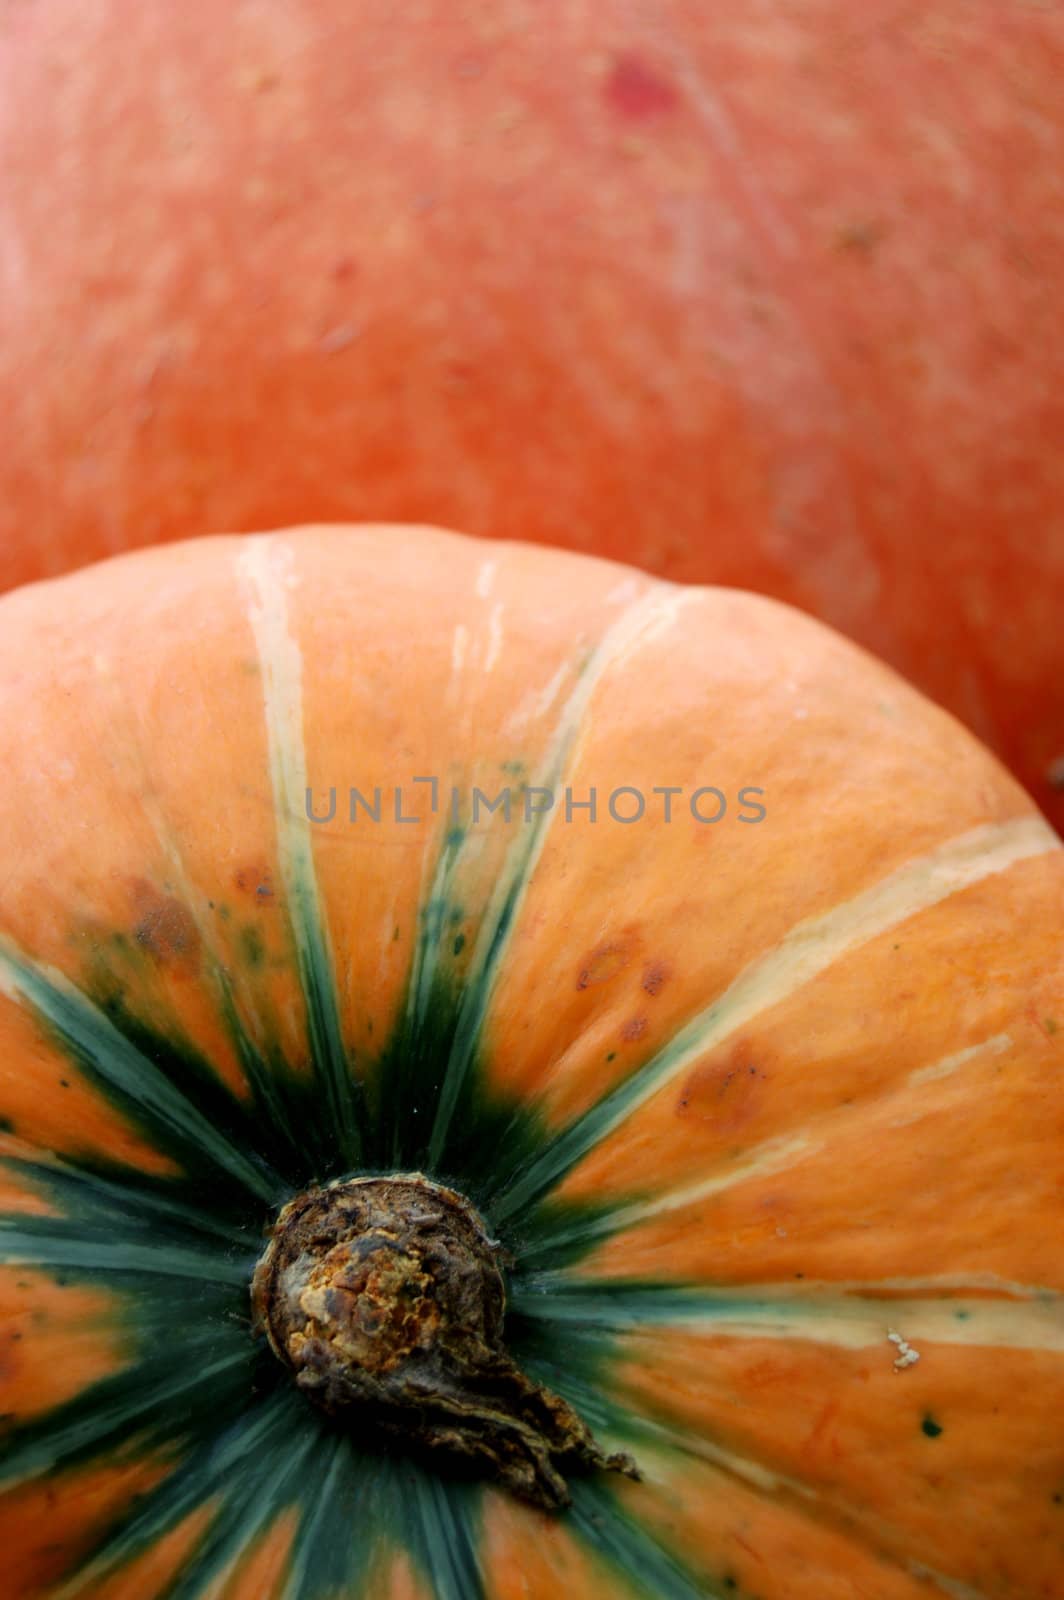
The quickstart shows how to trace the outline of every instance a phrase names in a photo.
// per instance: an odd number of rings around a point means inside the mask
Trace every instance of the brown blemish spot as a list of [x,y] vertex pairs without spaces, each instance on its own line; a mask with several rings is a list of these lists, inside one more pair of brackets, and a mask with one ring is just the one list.
[[689,1115],[701,1120],[714,1122],[722,1133],[731,1133],[742,1127],[758,1111],[767,1077],[764,1067],[752,1058],[749,1044],[739,1040],[723,1061],[717,1060],[694,1069],[685,1082],[676,1103],[676,1115]]
[[648,1023],[646,1017],[638,1017],[631,1019],[622,1026],[621,1033],[621,1038],[627,1042],[635,1041],[643,1037],[647,1031]]
[[200,958],[200,936],[190,911],[172,896],[162,894],[146,880],[135,879],[132,889],[136,921],[132,934],[137,944],[147,951],[158,964],[180,972],[192,973],[198,970]]
[[835,233],[835,247],[841,251],[862,255],[870,255],[882,240],[887,230],[884,222],[874,219],[859,219],[850,221],[840,226]]
[[642,980],[642,987],[647,994],[654,996],[658,994],[670,975],[670,968],[662,961],[652,961],[645,964]]
[[274,896],[273,880],[269,870],[264,866],[253,864],[238,869],[234,875],[235,886],[242,892],[251,896],[259,902],[271,902]]
[[614,977],[628,965],[631,958],[629,950],[623,941],[611,940],[597,946],[585,959],[578,973],[576,988],[580,990],[608,981]]
[[652,118],[672,111],[678,103],[677,93],[667,79],[634,54],[625,54],[616,58],[604,84],[604,98],[611,109],[619,115],[635,120]]

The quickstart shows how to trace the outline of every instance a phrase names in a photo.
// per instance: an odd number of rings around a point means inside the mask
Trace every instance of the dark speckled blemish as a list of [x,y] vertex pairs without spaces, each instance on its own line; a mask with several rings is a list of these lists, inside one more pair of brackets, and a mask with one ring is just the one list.
[[240,944],[243,957],[251,968],[260,967],[265,959],[265,946],[261,933],[257,927],[249,924],[242,928],[240,934]]
[[659,993],[670,975],[670,970],[664,961],[656,960],[647,963],[644,968],[642,982],[642,989],[653,997]]
[[200,959],[200,936],[191,913],[176,898],[162,893],[146,880],[136,879],[131,886],[136,918],[133,934],[135,941],[162,967],[189,974],[198,970]]
[[[751,1042],[741,1039],[728,1051],[724,1061],[712,1059],[692,1071],[681,1088],[676,1104],[676,1112],[714,1121],[722,1132],[735,1133],[756,1116],[762,1104],[768,1075],[760,1064],[750,1059]],[[759,1056],[764,1052],[758,1046]]]
[[271,901],[274,896],[273,882],[269,870],[262,864],[244,866],[234,873],[234,883],[238,890],[260,901]]
[[666,114],[674,110],[678,102],[678,95],[670,82],[638,56],[628,53],[617,57],[605,81],[604,96],[608,107],[620,116],[634,120],[645,120]]
[[639,1016],[631,1019],[622,1026],[621,1037],[628,1042],[636,1041],[644,1036],[647,1030],[648,1024],[646,1017]]

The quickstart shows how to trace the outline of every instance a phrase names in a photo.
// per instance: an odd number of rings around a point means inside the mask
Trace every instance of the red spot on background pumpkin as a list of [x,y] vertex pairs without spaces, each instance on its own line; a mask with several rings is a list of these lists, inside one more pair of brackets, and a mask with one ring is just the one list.
[[619,115],[633,119],[645,119],[671,112],[678,102],[678,95],[667,79],[651,68],[638,56],[626,53],[616,59],[604,85],[604,96],[608,105]]

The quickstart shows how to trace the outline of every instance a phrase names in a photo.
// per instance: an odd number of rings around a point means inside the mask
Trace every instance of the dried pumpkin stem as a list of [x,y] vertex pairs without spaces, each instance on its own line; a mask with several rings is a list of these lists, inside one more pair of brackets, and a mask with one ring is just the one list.
[[380,1431],[415,1448],[463,1460],[523,1498],[552,1511],[570,1503],[565,1473],[604,1467],[638,1478],[638,1471],[629,1455],[605,1453],[568,1402],[522,1373],[503,1348],[505,1293],[498,1245],[490,1239],[478,1214],[466,1198],[417,1174],[343,1181],[299,1195],[282,1209],[253,1278],[252,1297],[256,1325],[310,1399],[331,1415],[343,1416],[366,1436]]

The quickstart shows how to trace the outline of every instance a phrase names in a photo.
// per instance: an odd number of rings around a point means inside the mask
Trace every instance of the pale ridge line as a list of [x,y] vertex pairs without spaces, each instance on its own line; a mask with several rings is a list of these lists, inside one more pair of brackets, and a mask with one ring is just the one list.
[[478,598],[487,598],[491,592],[497,572],[498,564],[497,559],[491,558],[483,562],[478,568],[475,583],[475,592]]
[[[746,1457],[740,1456],[718,1445],[704,1436],[660,1423],[649,1417],[640,1416],[638,1420],[639,1434],[685,1452],[723,1471],[730,1473],[747,1485],[765,1493],[774,1493],[783,1488],[811,1499],[820,1499],[819,1495],[808,1486]],[[658,1482],[666,1481],[659,1475]]]
[[914,916],[1024,860],[1062,848],[1060,840],[1042,817],[1030,816],[976,827],[909,861],[852,898],[795,925],[775,947],[748,964],[723,994],[690,1021],[659,1053],[587,1111],[563,1128],[545,1151],[510,1188],[495,1207],[494,1216],[501,1221],[557,1184],[583,1157],[658,1092],[734,1032],[795,993],[843,957]]
[[[864,1279],[818,1279],[814,1278],[770,1280],[749,1286],[713,1286],[704,1290],[680,1287],[675,1292],[679,1297],[690,1296],[692,1311],[696,1311],[698,1295],[711,1299],[714,1317],[718,1306],[748,1307],[753,1300],[817,1308],[825,1303],[825,1294],[848,1304],[897,1306],[905,1302],[887,1297],[892,1293],[914,1291],[924,1295],[940,1291],[948,1295],[957,1290],[988,1291],[1000,1297],[1003,1303],[1017,1301],[1064,1305],[1064,1292],[1041,1284],[1024,1284],[988,1270]],[[624,1280],[598,1276],[578,1278],[563,1270],[535,1274],[536,1292],[563,1295],[567,1292],[593,1297],[597,1294],[608,1305],[607,1290],[625,1287]]]
[[948,1345],[1064,1353],[1064,1296],[1054,1293],[1015,1301],[959,1298],[898,1300],[851,1297],[790,1299],[780,1292],[771,1303],[760,1288],[757,1300],[736,1298],[734,1304],[714,1295],[712,1306],[667,1306],[656,1316],[650,1301],[645,1315],[638,1309],[611,1305],[605,1295],[602,1303],[567,1307],[563,1289],[537,1307],[536,1299],[514,1298],[521,1310],[557,1321],[584,1321],[626,1335],[654,1328],[672,1328],[736,1338],[796,1339],[855,1351],[883,1343],[885,1360],[892,1361],[895,1350],[889,1341],[890,1330],[901,1327],[908,1342],[920,1345],[928,1357],[927,1346]]
[[[705,1180],[663,1193],[652,1200],[635,1203],[603,1218],[600,1231],[614,1233],[638,1225],[662,1214],[696,1203],[758,1176],[774,1174],[821,1152],[829,1141],[829,1136],[814,1139],[805,1134],[768,1140],[755,1147],[746,1160]],[[945,1057],[934,1064],[914,1070],[905,1081],[912,1088],[951,1075],[968,1062],[985,1054],[1000,1054],[1010,1048],[1013,1042],[1009,1034],[1003,1032]]]
[[291,564],[291,553],[267,536],[254,536],[244,541],[237,565],[251,592],[247,615],[252,627],[262,676],[264,707],[281,863],[288,892],[298,902],[318,907],[309,825],[304,816],[307,779],[302,693],[302,653],[290,631],[284,586]]
[[989,1600],[984,1591],[975,1588],[960,1580],[953,1579],[917,1560],[910,1560],[909,1569],[913,1576],[921,1580],[933,1583],[951,1600]]
[[491,674],[501,654],[504,637],[504,632],[502,621],[504,610],[504,605],[500,602],[493,606],[489,618],[489,640],[483,669],[486,674]]
[[718,1173],[698,1183],[665,1193],[651,1201],[636,1203],[605,1216],[602,1220],[601,1231],[611,1233],[624,1231],[670,1211],[680,1209],[759,1176],[777,1173],[822,1150],[825,1142],[800,1135],[766,1141],[755,1149],[750,1158],[723,1172]]
[[926,1082],[936,1081],[951,1075],[964,1065],[983,1054],[1001,1054],[1012,1047],[1013,1041],[1008,1032],[1002,1032],[981,1042],[951,1054],[926,1067],[914,1070],[907,1079],[909,1086],[917,1086]]
[[263,706],[269,753],[279,860],[289,911],[289,923],[297,951],[310,1040],[321,1052],[317,1070],[331,1077],[339,1099],[336,1108],[345,1131],[351,1133],[349,1068],[342,1030],[335,964],[317,880],[306,801],[308,787],[303,702],[303,656],[290,627],[286,590],[295,583],[291,550],[268,534],[243,539],[236,566],[249,594],[247,613],[253,634],[263,682]]
[[757,959],[658,1056],[639,1076],[647,1080],[625,1108],[625,1117],[722,1039],[813,980],[842,957],[921,912],[1027,858],[1062,848],[1055,834],[1040,817],[1025,817],[1011,822],[982,825],[905,864],[868,889],[828,911],[797,924],[772,951]]

